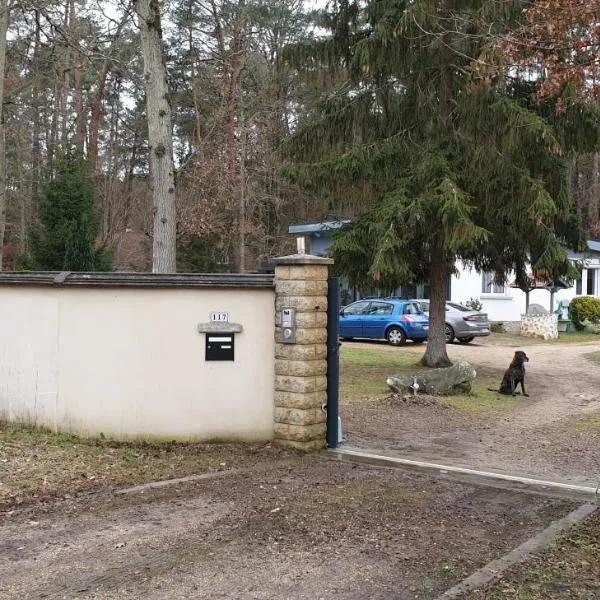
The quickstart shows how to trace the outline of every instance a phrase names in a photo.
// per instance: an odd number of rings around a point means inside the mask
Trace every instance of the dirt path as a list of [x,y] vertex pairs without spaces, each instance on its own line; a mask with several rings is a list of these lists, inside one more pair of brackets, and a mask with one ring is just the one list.
[[300,456],[294,462],[262,462],[250,473],[231,472],[225,476],[134,494],[61,500],[50,506],[32,506],[8,515],[0,527],[0,597],[4,600],[85,600],[159,600],[208,598],[268,600],[406,600],[434,598],[491,559],[510,550],[574,508],[573,501],[409,473]]
[[[476,468],[485,468],[533,476],[595,485],[600,477],[600,437],[599,430],[574,427],[572,423],[581,417],[600,412],[600,366],[583,356],[600,349],[600,344],[533,344],[529,345],[497,344],[486,340],[482,343],[466,345],[451,344],[447,347],[451,360],[465,360],[477,365],[503,370],[508,364],[516,348],[525,350],[529,357],[526,386],[530,398],[519,398],[518,408],[485,420],[452,410],[430,411],[415,407],[400,408],[402,415],[379,416],[382,422],[404,421],[396,436],[388,428],[381,437],[375,427],[370,431],[362,425],[357,426],[357,436],[352,432],[365,415],[353,414],[360,409],[341,407],[342,419],[345,409],[348,416],[348,444],[408,456]],[[424,349],[407,345],[400,351],[421,354]],[[408,430],[414,417],[414,433]],[[399,349],[380,346],[392,352]]]
[[[527,365],[527,376],[526,389],[533,401],[508,418],[509,426],[528,429],[600,410],[600,366],[586,359],[583,355],[600,350],[600,344],[568,345],[563,346],[538,344],[534,346],[523,346],[518,349],[524,349],[531,361]],[[512,357],[513,349],[483,344],[477,347],[463,347],[451,345],[449,354],[453,360],[460,359],[495,368],[505,368]]]

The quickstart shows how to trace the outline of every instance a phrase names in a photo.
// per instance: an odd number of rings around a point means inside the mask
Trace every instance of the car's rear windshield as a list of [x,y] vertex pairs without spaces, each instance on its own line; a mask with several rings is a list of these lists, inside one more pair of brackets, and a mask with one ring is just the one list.
[[460,311],[467,312],[472,312],[472,309],[470,309],[460,304],[450,302],[446,303],[453,308]]
[[423,310],[420,304],[415,302],[416,303],[408,303],[404,305],[402,312],[404,314],[423,314]]

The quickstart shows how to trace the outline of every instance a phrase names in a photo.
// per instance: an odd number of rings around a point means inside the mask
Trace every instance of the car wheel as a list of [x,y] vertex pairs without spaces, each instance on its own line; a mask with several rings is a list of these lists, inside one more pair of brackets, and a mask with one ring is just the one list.
[[421,338],[417,339],[413,339],[412,342],[416,344],[420,344],[426,341],[425,339]]
[[405,333],[401,328],[394,326],[395,327],[390,327],[386,333],[386,338],[389,343],[394,346],[400,346],[405,344],[407,339]]
[[465,338],[458,338],[459,343],[466,344],[467,344],[473,341],[474,337],[467,337]]
[[450,343],[454,340],[455,336],[454,330],[453,329],[449,324],[445,324],[445,339],[446,343]]

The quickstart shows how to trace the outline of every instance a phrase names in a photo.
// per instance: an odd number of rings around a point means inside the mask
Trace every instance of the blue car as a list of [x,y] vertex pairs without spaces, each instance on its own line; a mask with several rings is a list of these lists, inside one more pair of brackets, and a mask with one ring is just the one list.
[[427,314],[423,312],[419,303],[407,300],[384,299],[378,300],[360,300],[346,306],[340,311],[340,338],[345,339],[359,338],[378,339],[386,339],[391,345],[398,346],[405,344],[407,339],[420,343],[427,339],[429,324],[429,319]]

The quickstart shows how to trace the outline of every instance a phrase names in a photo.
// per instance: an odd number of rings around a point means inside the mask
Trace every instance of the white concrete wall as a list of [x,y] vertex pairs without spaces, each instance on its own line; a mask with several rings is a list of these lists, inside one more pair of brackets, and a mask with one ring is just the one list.
[[[521,314],[525,313],[526,299],[525,293],[519,289],[506,286],[504,294],[482,294],[482,274],[465,266],[459,261],[457,265],[458,275],[453,275],[451,282],[451,301],[462,303],[471,298],[479,299],[483,306],[482,311],[487,313],[490,321],[520,321]],[[550,293],[545,290],[535,290],[530,293],[530,304],[537,303],[550,310]],[[562,300],[571,301],[576,295],[576,286],[567,289],[558,291],[554,296],[554,310],[558,309],[558,303]],[[587,265],[594,270],[596,296],[600,295],[600,275],[599,262],[596,258],[588,261]],[[587,279],[587,269],[584,269],[582,275],[582,295],[587,295],[586,283]],[[512,275],[507,280],[511,281]]]
[[[0,286],[0,419],[45,426],[82,435],[104,434],[116,438],[149,437],[236,440],[267,440],[273,437],[274,385],[274,291],[269,289],[146,288],[121,287],[117,288],[64,286],[60,287]],[[198,323],[209,321],[209,311],[228,311],[232,322],[243,324],[243,332],[235,335],[235,362],[205,362],[205,335],[197,332]]]

